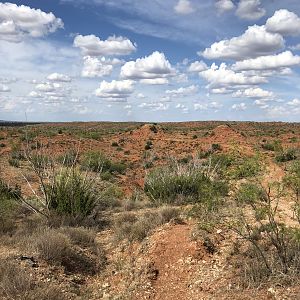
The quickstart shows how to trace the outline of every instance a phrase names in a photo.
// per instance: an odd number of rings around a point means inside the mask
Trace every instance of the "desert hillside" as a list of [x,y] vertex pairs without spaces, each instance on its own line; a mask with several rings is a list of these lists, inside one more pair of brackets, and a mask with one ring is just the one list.
[[0,293],[2,299],[174,299],[299,299],[300,241],[299,193],[300,189],[300,123],[208,122],[170,123],[95,123],[56,123],[23,125],[2,124],[0,131]]

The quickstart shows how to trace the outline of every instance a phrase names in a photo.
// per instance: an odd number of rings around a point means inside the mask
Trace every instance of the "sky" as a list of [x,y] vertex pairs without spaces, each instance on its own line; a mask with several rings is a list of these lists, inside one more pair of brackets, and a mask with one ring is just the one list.
[[22,121],[123,121],[158,122],[205,120],[268,121],[300,122],[300,0],[97,0],[34,0],[28,1],[0,2],[0,119]]

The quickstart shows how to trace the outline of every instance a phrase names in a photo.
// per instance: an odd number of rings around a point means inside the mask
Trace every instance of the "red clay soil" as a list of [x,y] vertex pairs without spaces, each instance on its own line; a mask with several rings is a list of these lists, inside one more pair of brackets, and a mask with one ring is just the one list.
[[192,270],[195,266],[193,264],[193,260],[203,258],[206,254],[204,248],[195,241],[192,242],[190,238],[191,234],[191,227],[188,225],[175,225],[167,230],[163,230],[156,232],[152,238],[155,242],[149,252],[150,259],[153,263],[154,268],[158,271],[157,277],[153,281],[153,294],[151,295],[151,299],[163,300],[164,299],[178,299],[176,300],[193,299],[191,295],[187,295],[193,274]]

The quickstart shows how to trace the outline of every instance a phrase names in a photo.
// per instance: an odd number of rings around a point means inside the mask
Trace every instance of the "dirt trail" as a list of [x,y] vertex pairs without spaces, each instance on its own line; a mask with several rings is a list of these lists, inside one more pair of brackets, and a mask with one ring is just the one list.
[[204,256],[203,250],[197,243],[190,240],[191,227],[187,225],[175,225],[169,229],[159,231],[151,238],[156,241],[152,247],[149,254],[152,262],[154,263],[154,267],[158,270],[158,276],[153,282],[153,289],[154,291],[151,299],[171,299],[175,298],[179,300],[182,299],[187,299],[187,293],[193,271],[193,260],[194,260]]

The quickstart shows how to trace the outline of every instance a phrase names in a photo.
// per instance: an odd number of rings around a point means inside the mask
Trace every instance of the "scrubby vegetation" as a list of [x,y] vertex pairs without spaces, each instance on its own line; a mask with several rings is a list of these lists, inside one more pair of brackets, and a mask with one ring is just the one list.
[[156,169],[150,172],[145,179],[145,191],[146,193],[154,203],[160,204],[162,203],[175,204],[204,202],[209,201],[214,198],[218,198],[227,194],[228,188],[225,181],[218,180],[218,174],[215,166],[206,166],[197,161],[193,161],[188,164],[181,164],[174,162],[169,166]]
[[[0,135],[5,146],[1,146],[0,201],[0,295],[5,299],[113,299],[132,299],[146,295],[151,299],[153,290],[163,282],[166,287],[178,278],[194,292],[205,293],[206,284],[213,290],[215,285],[227,295],[240,292],[235,299],[243,299],[240,295],[247,289],[254,299],[264,298],[270,287],[286,291],[298,289],[300,269],[299,253],[300,249],[300,170],[298,145],[300,129],[294,128],[293,132],[266,124],[211,123],[194,123],[188,127],[184,124],[121,124],[94,125],[85,130],[74,124],[44,127],[10,128]],[[74,147],[76,138],[78,141],[78,150]]]

